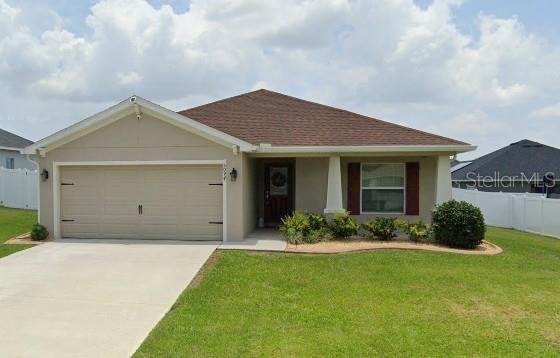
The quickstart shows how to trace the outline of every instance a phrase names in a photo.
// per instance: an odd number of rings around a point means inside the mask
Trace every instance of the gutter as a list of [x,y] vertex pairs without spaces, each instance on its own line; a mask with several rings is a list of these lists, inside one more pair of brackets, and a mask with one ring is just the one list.
[[337,153],[393,153],[416,152],[433,152],[456,153],[461,153],[475,150],[478,146],[466,145],[408,145],[394,146],[390,145],[380,146],[280,146],[276,147],[266,144],[261,144],[256,149],[256,153]]
[[21,152],[22,148],[8,147],[0,146],[0,150],[15,151]]

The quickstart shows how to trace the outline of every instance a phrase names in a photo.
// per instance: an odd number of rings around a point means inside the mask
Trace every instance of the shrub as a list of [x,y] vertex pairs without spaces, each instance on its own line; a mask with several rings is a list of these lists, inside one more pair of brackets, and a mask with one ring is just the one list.
[[330,238],[330,234],[327,229],[327,225],[326,218],[323,216],[295,211],[291,214],[284,217],[280,226],[280,234],[287,239],[290,244],[316,243],[317,242],[327,240]]
[[306,213],[306,214],[308,218],[310,230],[316,230],[314,231],[326,229],[327,225],[326,217],[322,215],[318,215]]
[[331,233],[333,237],[340,238],[347,238],[354,235],[357,235],[360,225],[351,217],[349,212],[342,213],[335,213],[334,218],[329,222],[328,226]]
[[323,241],[328,241],[333,238],[327,227],[322,227],[322,228],[310,230],[308,234],[306,235],[305,242],[308,243],[315,243]]
[[464,201],[459,201],[451,200],[436,207],[436,210],[434,214],[432,226],[435,239],[438,243],[452,247],[461,248],[472,249],[478,246],[484,238],[486,229],[484,219],[480,209],[471,204]]
[[47,229],[43,226],[37,223],[33,225],[30,236],[32,240],[37,241],[42,241],[47,239],[49,235],[49,233]]
[[397,220],[394,218],[388,218],[378,217],[373,220],[369,221],[362,225],[364,229],[368,232],[368,236],[372,238],[376,238],[381,240],[386,241],[390,240],[397,236],[396,234],[397,228]]
[[280,226],[280,233],[286,237],[294,234],[298,232],[304,234],[310,229],[309,224],[309,220],[305,214],[297,211],[293,212],[293,213],[282,218],[282,222]]
[[409,222],[403,219],[397,219],[396,222],[397,227],[404,232],[406,232],[408,228],[409,224]]
[[417,242],[424,241],[428,240],[431,234],[431,229],[429,225],[421,220],[417,222],[408,224],[404,231],[408,234],[409,240]]

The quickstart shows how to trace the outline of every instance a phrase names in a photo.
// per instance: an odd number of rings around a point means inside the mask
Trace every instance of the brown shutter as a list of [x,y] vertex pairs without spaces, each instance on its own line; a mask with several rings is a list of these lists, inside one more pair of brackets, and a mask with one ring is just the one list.
[[406,165],[406,214],[409,215],[419,215],[419,162],[407,162]]
[[360,163],[348,163],[347,194],[347,210],[353,215],[360,215],[360,192],[361,184],[360,186],[361,174],[360,172],[361,168]]

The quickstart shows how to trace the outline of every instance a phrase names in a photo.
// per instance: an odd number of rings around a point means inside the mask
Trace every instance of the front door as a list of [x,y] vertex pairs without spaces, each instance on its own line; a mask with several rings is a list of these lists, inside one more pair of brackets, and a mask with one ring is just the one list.
[[265,171],[264,196],[265,201],[264,210],[264,220],[266,226],[274,226],[278,225],[284,216],[293,212],[294,194],[293,165],[290,163],[266,163],[264,167]]

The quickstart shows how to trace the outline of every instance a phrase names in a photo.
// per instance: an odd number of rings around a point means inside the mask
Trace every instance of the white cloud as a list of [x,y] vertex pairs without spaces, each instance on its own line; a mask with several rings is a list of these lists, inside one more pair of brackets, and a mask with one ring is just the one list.
[[533,111],[530,113],[530,117],[540,119],[560,119],[560,101],[559,103],[552,105],[543,107]]
[[492,121],[488,114],[481,111],[477,111],[469,113],[463,113],[446,120],[445,119],[434,125],[430,129],[431,131],[452,137],[481,137],[495,135],[503,130],[503,125],[494,121]]
[[117,77],[118,81],[119,84],[128,85],[132,85],[137,84],[141,82],[143,78],[141,75],[134,71],[133,71],[125,73],[121,72],[117,73]]
[[[71,33],[60,21],[51,30],[39,32],[24,19],[16,1],[10,5],[0,0],[0,93],[6,94],[0,100],[0,105],[25,103],[28,109],[35,108],[57,125],[41,125],[30,129],[34,137],[47,134],[62,124],[81,119],[83,112],[75,110],[81,104],[88,109],[116,101],[135,93],[178,109],[263,86],[377,116],[390,115],[391,119],[423,129],[430,129],[474,143],[488,141],[499,130],[502,135],[516,135],[515,125],[526,125],[521,117],[528,114],[536,98],[542,101],[560,90],[560,50],[527,31],[517,18],[501,19],[482,14],[478,20],[480,36],[474,37],[460,31],[454,23],[453,11],[462,2],[437,0],[425,9],[416,6],[412,0],[327,0],[323,1],[207,0],[192,0],[188,12],[177,14],[167,5],[156,9],[143,0],[104,0],[95,3],[85,21],[90,31],[85,34]],[[57,111],[56,116],[38,109],[53,111],[54,104],[68,106],[70,102],[74,111]],[[21,113],[21,109],[13,109],[11,113]],[[6,118],[0,117],[0,127]]]

